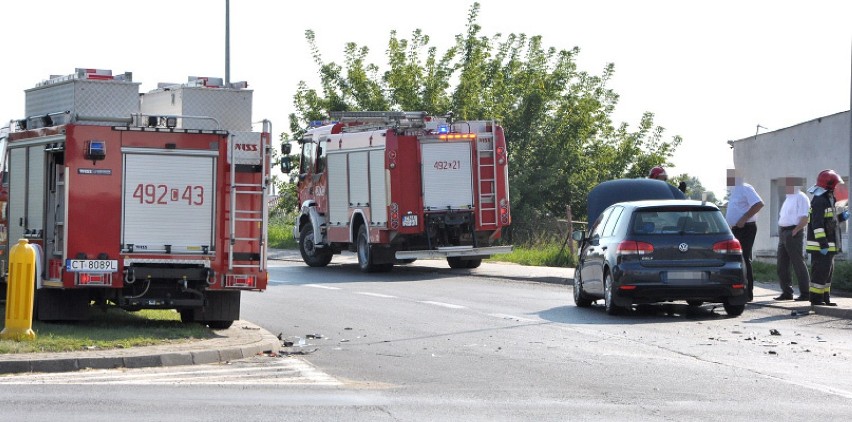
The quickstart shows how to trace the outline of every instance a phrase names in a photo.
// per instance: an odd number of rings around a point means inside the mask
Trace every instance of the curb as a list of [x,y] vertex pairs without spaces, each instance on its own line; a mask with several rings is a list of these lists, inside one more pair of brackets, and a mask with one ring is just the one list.
[[[35,372],[47,373],[52,372],[70,372],[85,369],[100,369],[162,367],[216,363],[245,358],[268,352],[277,352],[280,347],[280,340],[266,330],[247,321],[240,320],[227,330],[236,333],[237,341],[233,341],[230,336],[217,339],[204,340],[188,344],[185,351],[174,351],[176,346],[148,346],[135,349],[117,350],[113,349],[94,352],[72,352],[62,353],[62,357],[57,358],[55,353],[0,355],[0,374]],[[249,330],[257,334],[246,334]]]
[[751,302],[750,305],[773,308],[790,310],[792,315],[805,315],[809,312],[820,315],[841,319],[852,319],[852,309],[819,305],[783,306],[779,304],[763,302]]

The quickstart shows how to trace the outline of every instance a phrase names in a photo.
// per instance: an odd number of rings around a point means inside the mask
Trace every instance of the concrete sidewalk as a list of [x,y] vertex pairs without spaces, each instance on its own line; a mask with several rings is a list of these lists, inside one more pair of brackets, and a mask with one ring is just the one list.
[[[94,369],[156,367],[213,363],[239,359],[266,353],[276,354],[282,349],[282,343],[277,337],[251,322],[241,320],[235,321],[231,329],[215,331],[217,338],[192,342],[125,349],[93,350],[59,353],[0,354],[0,374],[28,372],[65,372],[90,368]],[[573,283],[573,268],[564,268],[524,266],[518,264],[485,262],[477,269],[450,269],[445,260],[418,260],[408,266],[419,268],[442,269],[461,274],[467,273],[479,277],[569,285]],[[746,307],[758,306],[779,308],[802,316],[810,312],[831,317],[852,319],[852,297],[832,297],[839,307],[811,306],[807,303],[788,301],[777,302],[772,299],[781,293],[777,283],[759,283],[754,290],[755,300]],[[273,263],[277,260],[302,262],[298,251],[288,250],[271,250],[269,258]],[[332,263],[357,264],[355,254],[345,253],[334,257]],[[570,291],[563,295],[567,305],[572,303]]]

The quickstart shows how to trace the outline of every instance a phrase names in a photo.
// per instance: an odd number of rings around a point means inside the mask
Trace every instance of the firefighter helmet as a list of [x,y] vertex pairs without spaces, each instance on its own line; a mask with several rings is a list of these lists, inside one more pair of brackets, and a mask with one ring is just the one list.
[[833,191],[836,185],[844,183],[842,179],[835,171],[830,169],[827,169],[820,172],[817,178],[816,186],[820,187],[828,191]]
[[647,178],[652,179],[667,180],[667,176],[666,172],[664,168],[660,166],[654,166],[650,171]]

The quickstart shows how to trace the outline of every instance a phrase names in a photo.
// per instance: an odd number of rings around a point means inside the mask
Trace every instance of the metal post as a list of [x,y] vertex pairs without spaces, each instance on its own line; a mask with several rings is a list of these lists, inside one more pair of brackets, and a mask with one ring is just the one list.
[[230,87],[230,54],[229,35],[230,31],[229,24],[229,0],[226,0],[225,3],[225,78],[224,83],[225,87]]
[[[573,217],[570,205],[566,206],[568,225],[568,236],[571,237],[573,233]],[[572,256],[576,255],[575,254],[575,244],[572,237],[570,241],[570,251]]]

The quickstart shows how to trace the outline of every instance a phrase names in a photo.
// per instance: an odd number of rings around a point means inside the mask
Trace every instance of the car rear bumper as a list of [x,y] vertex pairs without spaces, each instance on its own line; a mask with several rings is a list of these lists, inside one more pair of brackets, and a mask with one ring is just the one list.
[[615,302],[621,306],[635,304],[690,300],[738,305],[747,303],[746,284],[742,268],[736,264],[722,267],[693,269],[697,272],[703,272],[706,278],[698,280],[668,279],[665,272],[661,272],[657,269],[633,269],[614,274]]

